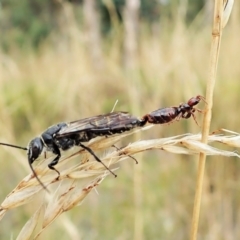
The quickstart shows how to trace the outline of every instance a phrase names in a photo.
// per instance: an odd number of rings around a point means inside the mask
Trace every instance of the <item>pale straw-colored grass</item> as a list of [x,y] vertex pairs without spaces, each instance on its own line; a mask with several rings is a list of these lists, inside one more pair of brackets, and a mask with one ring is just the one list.
[[[51,124],[60,120],[72,120],[109,110],[106,104],[112,105],[116,96],[121,100],[118,109],[127,110],[137,114],[135,107],[140,107],[139,115],[159,106],[174,106],[192,96],[203,93],[206,85],[201,81],[206,78],[210,32],[208,28],[198,28],[195,23],[190,30],[182,22],[178,21],[178,26],[173,28],[161,27],[161,37],[144,35],[139,38],[141,45],[140,68],[144,78],[127,76],[121,67],[121,38],[114,37],[114,43],[104,39],[104,46],[109,46],[102,59],[106,66],[100,75],[91,69],[84,46],[74,44],[70,51],[63,39],[57,38],[57,43],[62,46],[61,51],[46,42],[41,54],[27,56],[17,51],[10,52],[8,56],[4,56],[0,77],[1,89],[1,118],[4,125],[1,129],[1,141],[22,144]],[[76,155],[71,158],[68,156],[74,152],[66,152],[57,167],[61,174],[60,180],[56,181],[57,174],[47,168],[51,155],[34,163],[34,168],[50,191],[50,195],[43,190],[31,173],[8,196],[3,202],[1,212],[2,218],[6,212],[12,213],[2,219],[1,235],[15,234],[17,227],[23,225],[23,217],[17,210],[23,210],[25,216],[30,214],[25,210],[40,208],[19,234],[19,239],[27,239],[41,231],[43,224],[49,223],[61,215],[56,222],[57,228],[52,227],[47,230],[56,236],[64,231],[68,232],[69,239],[80,239],[79,235],[89,233],[108,238],[124,238],[131,239],[132,225],[132,209],[136,206],[130,194],[133,190],[130,182],[120,189],[119,184],[127,182],[123,175],[130,173],[129,179],[133,178],[128,166],[136,165],[131,158],[129,164],[121,165],[121,170],[115,171],[119,177],[115,179],[111,174],[101,187],[102,192],[109,182],[115,186],[98,196],[92,191],[93,196],[86,198],[88,202],[69,214],[56,214],[56,209],[60,209],[71,195],[83,194],[84,189],[98,189],[93,185],[110,174],[104,167],[85,152],[79,152],[75,147]],[[144,214],[135,216],[144,220],[144,236],[149,239],[158,236],[162,239],[187,239],[192,209],[194,181],[192,165],[196,166],[195,161],[185,162],[181,156],[172,154],[174,161],[161,159],[160,166],[154,164],[153,153],[143,158],[149,165],[142,161],[144,173],[149,176],[147,181],[143,178],[142,185],[136,182],[143,190]],[[208,170],[204,180],[206,187],[203,198],[201,227],[198,235],[201,239],[210,236],[214,239],[235,239],[239,234],[237,226],[239,201],[238,193],[238,162],[234,159],[207,158]],[[225,126],[234,129],[238,129],[238,92],[239,80],[238,53],[239,13],[235,10],[235,18],[232,18],[223,42],[219,71],[219,77],[223,80],[215,93],[214,113],[215,117],[212,122],[212,129]],[[22,173],[26,166],[29,173],[26,157],[16,150],[5,148],[1,151],[2,183],[2,199],[6,190]],[[139,142],[150,145],[141,146],[143,152],[152,147],[168,151],[189,154],[198,151],[187,148],[189,141],[193,149],[200,146],[209,146],[199,144],[199,135],[183,135],[176,139],[165,139],[169,143],[164,145],[164,139],[153,140],[153,147],[148,140]],[[174,135],[184,132],[194,132],[198,127],[188,120],[186,125],[175,124],[144,133],[145,138]],[[239,147],[239,135],[231,133],[227,136],[213,135],[211,145],[219,141],[231,146]],[[117,203],[117,208],[107,216],[109,205],[105,200],[112,192],[129,195],[123,197],[129,208],[122,205],[122,199],[114,196],[110,203]],[[121,153],[112,148],[108,148],[104,158],[95,145],[96,154],[112,168],[120,167],[112,165],[119,160],[111,158],[111,163],[107,162],[107,156]],[[185,187],[184,192],[176,180],[176,173],[180,175]],[[68,22],[62,27],[68,31],[74,25]],[[103,199],[103,203],[96,206],[90,201]],[[211,148],[212,154],[224,154],[218,149]],[[102,223],[111,217],[111,226]],[[138,97],[133,97],[132,90],[139,91]],[[214,193],[209,191],[207,187],[214,185]],[[84,220],[91,224],[90,228],[85,228]],[[118,215],[121,210],[123,214],[121,224]],[[167,174],[163,173],[163,164],[167,169]],[[174,145],[173,141],[184,139]],[[88,203],[92,211],[88,214]],[[218,166],[211,167],[218,160]],[[85,162],[90,156],[92,161]],[[13,227],[13,220],[18,223]],[[8,211],[17,206],[22,207]],[[122,155],[119,161],[126,158]],[[33,93],[27,91],[31,87]],[[7,159],[4,151],[8,151]],[[230,151],[230,155],[238,155]],[[96,139],[87,146],[95,143]],[[150,182],[154,177],[155,183]],[[28,235],[25,228],[29,228]],[[120,134],[119,139],[125,136]],[[134,105],[131,109],[128,105]],[[163,179],[167,176],[168,180]]]
[[[100,184],[108,176],[112,177],[113,181],[117,181],[104,166],[95,160],[87,153],[81,149],[72,151],[68,151],[61,159],[59,163],[56,167],[61,173],[60,179],[56,179],[56,172],[48,169],[47,164],[53,158],[41,159],[35,169],[42,182],[47,186],[51,193],[49,194],[43,189],[34,176],[30,174],[23,179],[8,195],[2,203],[0,208],[1,220],[7,211],[25,204],[29,204],[37,198],[41,198],[43,203],[36,211],[33,216],[29,219],[19,234],[18,239],[23,239],[36,238],[56,219],[64,212],[68,211],[81,204],[88,194]],[[121,167],[115,164],[127,159],[134,154],[149,150],[157,149],[175,154],[196,155],[200,153],[213,156],[213,155],[229,157],[236,157],[240,158],[240,155],[236,152],[228,151],[210,146],[215,143],[222,143],[230,147],[240,148],[240,134],[230,131],[224,129],[220,130],[221,134],[213,134],[208,137],[208,144],[201,143],[201,134],[185,134],[166,138],[143,140],[136,141],[120,149],[108,148],[123,138],[140,130],[145,130],[153,125],[150,125],[144,128],[118,135],[107,137],[95,138],[86,145],[96,152],[103,149],[108,149],[104,156],[100,159],[115,172]],[[120,170],[116,173],[121,174]],[[38,226],[37,231],[34,230]]]
[[[211,45],[210,57],[209,66],[209,76],[206,82],[206,101],[209,103],[206,105],[206,109],[203,120],[202,137],[202,143],[207,143],[211,123],[213,103],[213,98],[214,92],[217,73],[219,56],[221,43],[221,40],[223,29],[226,25],[230,15],[233,3],[233,1],[224,0],[226,1],[219,0],[215,0],[213,16],[212,38]],[[190,240],[197,240],[198,225],[199,219],[202,194],[204,175],[206,159],[207,154],[204,152],[200,152],[199,157],[198,169],[196,186],[196,190],[194,202],[191,231]],[[224,6],[224,1],[227,6]]]

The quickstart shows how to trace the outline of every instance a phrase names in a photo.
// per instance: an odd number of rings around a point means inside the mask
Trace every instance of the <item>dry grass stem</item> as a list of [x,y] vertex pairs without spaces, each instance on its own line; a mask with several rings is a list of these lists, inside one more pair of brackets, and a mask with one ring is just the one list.
[[[206,100],[208,103],[206,106],[206,111],[204,115],[203,121],[202,136],[202,142],[205,143],[207,142],[211,121],[212,114],[213,100],[213,96],[216,78],[217,70],[219,55],[221,39],[223,26],[223,13],[224,9],[222,0],[215,0],[214,14],[213,18],[212,39],[211,49],[210,56],[210,61],[209,78],[207,82],[206,96]],[[205,168],[206,154],[205,152],[200,152],[199,157],[199,161],[197,177],[196,189],[193,212],[191,232],[190,239],[195,240],[197,239],[197,235],[199,218],[201,201],[203,184],[204,172]]]
[[[0,209],[1,219],[8,210],[29,203],[38,197],[42,197],[45,202],[46,206],[39,209],[25,225],[19,235],[19,239],[29,239],[23,237],[32,235],[35,229],[37,223],[41,222],[40,230],[35,234],[36,238],[59,216],[64,212],[70,210],[81,203],[90,192],[95,188],[104,180],[106,176],[111,175],[103,166],[92,158],[92,156],[80,149],[75,150],[74,152],[70,151],[63,157],[57,167],[61,174],[60,179],[56,179],[56,173],[48,169],[47,164],[52,158],[52,156],[41,160],[35,169],[43,182],[48,188],[52,187],[52,194],[47,194],[31,174],[24,178],[10,194],[5,199],[1,205]],[[181,135],[165,138],[138,141],[130,144],[123,148],[119,149],[111,148],[101,159],[108,167],[126,159],[131,155],[148,150],[157,149],[176,154],[198,155],[200,152],[206,155],[214,155],[240,158],[240,155],[235,152],[222,150],[201,142],[201,134],[185,134]],[[208,137],[208,142],[212,144],[218,142],[222,143],[228,146],[240,147],[240,134],[223,129],[220,134],[213,134]],[[106,138],[97,138],[89,142],[88,146],[92,148],[96,153],[99,149],[105,149],[123,138],[137,131],[127,133]],[[87,183],[82,180],[87,177]],[[81,155],[81,161],[77,160]],[[44,216],[40,220],[40,215]],[[117,170],[116,166],[113,171]],[[115,182],[117,179],[112,178]],[[58,187],[55,183],[58,182]]]

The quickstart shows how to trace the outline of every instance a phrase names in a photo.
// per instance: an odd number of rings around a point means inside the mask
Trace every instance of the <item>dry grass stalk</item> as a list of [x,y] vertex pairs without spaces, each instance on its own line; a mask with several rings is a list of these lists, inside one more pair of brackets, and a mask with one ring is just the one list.
[[[209,103],[206,107],[206,113],[204,114],[202,134],[202,142],[205,143],[207,142],[211,121],[213,102],[213,96],[217,70],[218,62],[220,47],[222,32],[223,27],[225,26],[229,17],[231,10],[231,8],[229,12],[229,7],[225,8],[225,17],[223,13],[224,11],[223,0],[215,0],[214,14],[213,23],[212,36],[212,40],[210,58],[210,65],[209,78],[207,82],[206,97],[206,101]],[[200,208],[202,193],[204,173],[205,167],[206,157],[206,153],[202,152],[199,155],[199,161],[197,177],[196,189],[193,212],[191,232],[190,239],[193,240],[197,240],[197,235],[199,218]],[[232,0],[229,5],[233,4]],[[223,24],[223,20],[225,21]]]
[[[41,207],[25,225],[19,235],[17,239],[28,239],[32,235],[37,224],[41,224],[40,229],[35,236],[36,239],[41,233],[48,226],[59,216],[64,212],[70,210],[81,203],[92,189],[95,189],[110,173],[99,163],[93,159],[86,161],[90,156],[81,150],[78,151],[63,157],[57,167],[61,173],[60,179],[56,180],[56,173],[48,169],[47,164],[51,157],[47,159],[42,160],[35,169],[44,183],[49,188],[52,183],[59,182],[59,187],[55,187],[51,199],[42,188],[33,176],[33,174],[27,175],[18,185],[6,198],[0,206],[1,218],[9,210],[30,202],[34,200],[34,197],[38,197],[41,193],[44,202],[44,196],[46,207]],[[104,163],[110,166],[126,159],[130,156],[140,152],[154,149],[158,149],[176,154],[181,154],[196,155],[200,152],[209,155],[217,155],[231,157],[240,157],[236,152],[226,151],[215,148],[207,144],[201,142],[201,134],[186,134],[165,138],[138,141],[130,144],[119,150],[115,150],[108,152],[105,156],[101,158]],[[208,143],[220,142],[229,146],[240,147],[240,134],[226,130],[222,130],[223,134],[213,134],[208,137]],[[134,131],[125,134],[104,138],[97,138],[90,142],[88,146],[94,150],[105,149],[121,139],[135,132]],[[87,184],[83,184],[82,179],[92,177]],[[81,156],[81,161],[73,162],[74,158]],[[43,215],[41,219],[39,217]]]

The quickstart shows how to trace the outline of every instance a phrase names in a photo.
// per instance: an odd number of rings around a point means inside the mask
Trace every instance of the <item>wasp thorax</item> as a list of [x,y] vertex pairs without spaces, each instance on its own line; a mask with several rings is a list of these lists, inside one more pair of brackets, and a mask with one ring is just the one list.
[[42,138],[37,137],[30,141],[28,148],[28,156],[30,163],[33,163],[35,159],[37,159],[41,153],[43,149],[44,145],[42,140],[40,139]]
[[192,107],[185,103],[181,103],[183,104],[180,104],[179,109],[180,107],[180,111],[186,112],[190,110]]

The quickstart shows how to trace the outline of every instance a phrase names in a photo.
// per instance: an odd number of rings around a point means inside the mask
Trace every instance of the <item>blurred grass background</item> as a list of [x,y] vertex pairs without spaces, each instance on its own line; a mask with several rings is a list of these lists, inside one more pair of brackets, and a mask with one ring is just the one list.
[[[48,127],[58,122],[75,120],[111,111],[115,101],[119,100],[115,110],[129,111],[134,115],[139,116],[161,107],[174,106],[196,95],[205,93],[205,84],[208,74],[211,33],[211,7],[201,1],[191,4],[186,1],[163,1],[148,3],[148,1],[129,1],[141,4],[132,12],[127,1],[87,1],[19,1],[2,1],[1,16],[0,83],[0,141],[26,146],[29,141]],[[195,188],[197,157],[179,156],[159,151],[154,151],[135,156],[141,163],[136,166],[131,158],[121,164],[117,180],[109,176],[98,189],[99,196],[93,191],[82,206],[66,214],[70,222],[76,227],[77,235],[72,234],[69,226],[58,220],[42,235],[42,239],[139,239],[187,239],[190,231]],[[199,239],[240,239],[240,225],[239,162],[235,158],[208,157],[206,167],[204,192],[200,218]],[[213,116],[211,129],[225,128],[240,132],[238,123],[239,93],[240,20],[239,3],[236,1],[230,21],[224,32],[220,53],[218,76],[215,92]],[[0,153],[1,172],[0,177],[1,187],[0,196],[1,202],[21,179],[30,172],[25,153],[19,150],[2,147]],[[26,221],[37,208],[39,203],[24,206],[8,213],[1,222],[0,231],[0,239],[15,238]],[[134,137],[126,139],[123,145],[138,139],[160,138],[189,132],[198,133],[201,129],[190,119],[165,126],[157,126]],[[127,25],[133,21],[133,37]],[[199,124],[202,116],[197,114]]]

